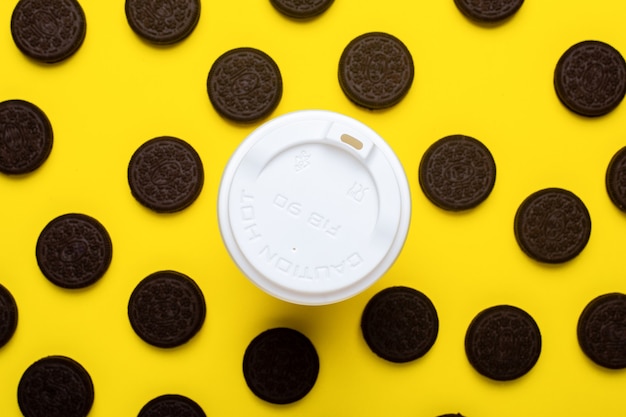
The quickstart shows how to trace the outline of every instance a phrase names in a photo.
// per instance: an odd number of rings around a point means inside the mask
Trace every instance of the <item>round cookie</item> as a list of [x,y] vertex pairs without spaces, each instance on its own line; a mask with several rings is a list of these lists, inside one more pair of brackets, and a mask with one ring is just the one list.
[[112,257],[112,243],[109,235],[104,226],[95,219],[84,214],[70,213],[58,217],[49,222],[39,235],[36,246],[36,258],[40,269],[46,278],[54,284],[64,288],[71,289],[83,288],[93,284],[102,277],[110,265]]
[[155,398],[146,403],[139,413],[137,417],[206,417],[206,415],[200,406],[195,402],[189,398],[181,395],[173,394],[166,394]]
[[457,7],[465,16],[472,20],[482,23],[496,23],[501,22],[511,17],[520,9],[523,4],[524,0],[454,0]]
[[614,205],[622,211],[626,212],[626,146],[615,153],[608,166],[606,173],[605,182],[608,195]]
[[165,45],[173,44],[181,41],[191,34],[199,21],[201,5],[199,0],[126,0],[125,9],[128,24],[137,35],[148,41],[156,44]]
[[14,9],[11,20],[11,34],[16,45],[22,53],[31,58],[46,63],[54,63],[65,60],[74,54],[81,46],[86,35],[86,19],[83,9],[76,0],[20,0]]
[[419,183],[425,195],[432,203],[445,210],[458,211],[474,208],[486,199],[494,187],[496,176],[496,167],[495,162],[490,152],[484,144],[471,137],[460,135],[452,135],[443,138],[431,145],[422,157],[419,169]]
[[585,205],[576,195],[569,191],[558,188],[548,188],[536,192],[525,199],[517,210],[514,221],[514,231],[516,239],[521,249],[529,256],[538,261],[548,263],[562,263],[570,260],[577,256],[585,247],[589,239],[591,231],[591,218]]
[[7,288],[1,285],[0,286],[0,348],[7,344],[14,334],[17,327],[18,317],[18,310],[16,302],[14,298]]
[[340,58],[338,75],[339,83],[345,95],[353,102],[358,105],[371,110],[389,108],[400,102],[408,92],[412,84],[414,76],[414,66],[412,57],[406,46],[397,38],[390,34],[379,32],[369,32],[361,35],[351,41],[344,50]]
[[590,40],[578,43],[570,47],[561,57],[556,66],[554,74],[554,85],[556,93],[562,104],[572,111],[580,115],[590,117],[598,117],[609,113],[619,105],[626,93],[626,62],[618,50],[603,42]]
[[301,333],[295,330],[287,328],[274,328],[265,331],[254,338],[245,351],[243,362],[243,372],[246,383],[254,394],[265,401],[276,404],[285,404],[292,403],[301,399],[314,387],[319,371],[319,359],[315,348],[309,339]]
[[600,366],[611,369],[626,369],[626,295],[619,293],[609,293],[597,297],[587,304],[579,318],[577,329],[577,334],[579,345],[587,357]]
[[51,151],[53,143],[53,132],[51,124],[45,113],[38,106],[23,100],[8,100],[0,103],[0,172],[10,175],[16,175],[29,173],[40,167],[47,159]]
[[537,324],[529,314],[517,307],[506,305],[500,305],[485,309],[476,316],[471,323],[466,334],[465,347],[467,357],[471,365],[482,375],[495,380],[504,381],[512,380],[523,376],[533,368],[539,357],[541,350],[541,335]]
[[150,140],[141,145],[132,156],[128,168],[128,180],[131,191],[136,200],[146,207],[160,213],[169,213],[183,210],[194,202],[201,192],[204,182],[204,174],[202,162],[197,152],[186,142],[178,138],[167,136],[162,136]]
[[433,304],[423,293],[408,287],[397,286],[382,290],[371,298],[364,310],[361,321],[361,328],[364,339],[372,351],[383,359],[398,363],[408,362],[419,358],[426,354],[433,345],[437,337],[439,324],[436,310]]
[[19,407],[24,417],[86,417],[91,409],[94,399],[94,387],[90,375],[79,363],[72,359],[64,356],[49,356],[34,363],[26,370],[19,381],[18,390],[18,401]]
[[297,19],[307,19],[315,17],[323,13],[333,4],[334,0],[269,0],[273,7],[281,13],[289,17]]
[[198,333],[204,322],[206,314],[206,306],[204,297],[201,290],[193,280],[184,274],[173,271],[158,271],[141,280],[132,293],[128,305],[128,313],[130,324],[137,335],[147,343],[162,348],[170,348],[182,345],[187,342]]
[[282,97],[283,87],[281,74],[279,68],[272,58],[262,51],[252,48],[243,47],[230,50],[221,55],[212,65],[207,78],[207,90],[210,101],[216,111],[224,118],[240,123],[252,123],[265,118],[271,114],[278,105]]

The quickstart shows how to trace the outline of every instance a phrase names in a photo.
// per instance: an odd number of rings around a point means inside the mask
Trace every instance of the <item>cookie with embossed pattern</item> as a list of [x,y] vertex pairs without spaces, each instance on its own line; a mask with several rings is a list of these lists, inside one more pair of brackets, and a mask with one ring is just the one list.
[[521,249],[529,256],[538,261],[548,263],[562,263],[570,260],[577,256],[585,247],[588,242],[591,231],[591,220],[590,215],[582,200],[570,191],[559,188],[548,188],[536,192],[525,199],[517,210],[514,221],[514,231],[516,239]]
[[554,74],[554,85],[556,93],[562,104],[572,111],[582,116],[595,117],[606,115],[620,104],[626,93],[626,62],[618,50],[606,43],[592,40],[588,40],[573,45],[562,55],[556,66]]
[[154,346],[165,348],[170,348],[183,345],[196,335],[203,325],[206,314],[206,306],[203,294],[198,285],[189,277],[179,272],[173,271],[160,271],[152,274],[142,280],[132,292],[128,305],[128,315],[131,326],[137,335],[146,342]]
[[191,34],[199,22],[201,5],[200,0],[126,0],[125,9],[128,24],[137,35],[150,42],[162,45],[174,44],[183,40]]
[[183,210],[194,202],[201,192],[204,182],[204,174],[202,162],[198,154],[192,146],[181,139],[169,136],[162,136],[150,140],[141,145],[132,156],[128,166],[128,180],[131,192],[137,201],[146,207],[160,213],[170,213]]
[[49,222],[39,235],[36,246],[36,259],[41,271],[48,280],[61,287],[71,289],[83,288],[93,284],[102,277],[109,267],[112,257],[112,244],[109,234],[103,225],[94,218],[84,214],[76,213],[69,213],[58,217]]
[[432,203],[445,210],[456,211],[466,210],[477,206],[489,196],[494,186],[496,177],[496,167],[495,162],[488,148],[481,142],[469,136],[457,135],[451,135],[438,140],[429,147],[422,158],[419,169],[419,183],[425,195]]
[[45,113],[38,106],[23,100],[8,100],[0,103],[0,172],[11,175],[27,174],[37,169],[47,160],[53,145],[53,132],[51,124]]
[[621,369],[626,368],[626,295],[619,293],[608,293],[597,297],[587,304],[579,318],[577,329],[577,335],[579,344],[584,353],[594,362],[599,365],[611,369]]
[[496,23],[501,22],[511,17],[520,9],[523,4],[523,0],[454,0],[457,7],[465,16],[472,20],[483,23]]
[[94,399],[94,388],[92,380],[89,374],[81,364],[66,356],[48,356],[37,361],[27,368],[20,380],[18,386],[18,401],[19,407],[24,417],[86,417],[91,409]]
[[613,204],[622,211],[626,212],[626,147],[622,147],[617,153],[616,152],[609,163],[606,173],[605,181],[607,192]]
[[538,360],[541,350],[541,333],[534,319],[526,312],[520,308],[508,305],[498,305],[483,310],[473,319],[466,334],[465,347],[467,357],[471,365],[481,374],[489,378],[500,381],[506,381],[516,379],[524,375],[532,369]]
[[0,284],[0,347],[1,347],[8,343],[14,334],[17,327],[18,315],[18,310],[16,302],[10,291]]
[[33,59],[47,63],[54,63],[62,61],[76,53],[83,43],[86,35],[86,19],[83,9],[76,0],[20,0],[14,9],[11,20],[11,31],[14,42],[21,52]]
[[166,394],[155,398],[146,403],[139,413],[137,417],[206,417],[206,415],[201,407],[196,402],[185,396],[174,394]]
[[253,48],[243,47],[230,50],[221,55],[213,64],[209,72],[207,80],[207,90],[210,101],[217,112],[224,118],[241,123],[252,123],[263,119],[271,114],[278,105],[282,97],[283,87],[281,74],[279,68],[273,59],[263,51]]
[[392,362],[401,363],[412,361],[424,356],[433,345],[437,337],[439,325],[436,309],[428,297],[413,288],[398,286],[382,290],[372,297],[365,307],[361,320],[361,328],[364,339],[372,351],[382,358]]
[[275,9],[286,16],[297,19],[307,19],[315,17],[323,13],[333,4],[334,0],[269,0]]
[[361,35],[352,40],[345,48],[340,58],[338,76],[340,85],[345,95],[354,103],[371,110],[389,108],[400,102],[407,94],[412,84],[414,76],[414,64],[410,52],[403,42],[394,36],[387,33],[377,32],[369,32]]
[[268,402],[278,404],[285,404],[292,403],[301,399],[308,394],[315,384],[319,371],[319,359],[315,347],[307,337],[298,331],[288,328],[274,328],[265,331],[254,338],[245,351],[243,362],[243,372],[246,383],[252,392],[260,398]]

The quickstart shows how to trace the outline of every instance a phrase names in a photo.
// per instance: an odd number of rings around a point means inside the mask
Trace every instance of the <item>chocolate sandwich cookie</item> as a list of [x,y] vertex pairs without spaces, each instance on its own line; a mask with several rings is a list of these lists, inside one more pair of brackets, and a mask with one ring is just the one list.
[[626,295],[619,293],[609,293],[597,297],[587,304],[579,318],[577,329],[577,335],[579,344],[584,353],[595,363],[606,368],[615,369],[621,369],[626,368]]
[[243,372],[246,383],[252,392],[260,398],[268,402],[278,404],[285,404],[292,403],[301,399],[314,387],[319,371],[319,359],[315,348],[311,342],[305,335],[295,330],[287,328],[273,328],[260,334],[252,340],[245,352],[243,362]]
[[173,394],[167,394],[155,398],[149,401],[139,412],[138,417],[206,417],[206,415],[201,407],[195,402],[189,398],[181,395]]
[[521,7],[523,3],[523,0],[454,0],[457,7],[465,16],[472,20],[482,23],[496,23],[501,22],[513,16]]
[[430,146],[423,156],[419,168],[419,183],[425,195],[432,203],[445,210],[458,211],[469,209],[477,206],[487,198],[494,187],[496,176],[496,167],[495,162],[488,148],[479,141],[471,137],[460,135],[453,135],[442,138]]
[[47,159],[51,151],[53,143],[53,132],[51,124],[45,113],[37,106],[29,102],[17,99],[0,102],[0,172],[11,175],[25,174],[33,171],[40,167]]
[[273,7],[281,13],[289,17],[297,19],[307,19],[315,17],[326,11],[332,4],[335,0],[269,0]]
[[19,407],[24,417],[86,417],[91,409],[94,399],[94,387],[89,373],[77,362],[69,357],[61,356],[49,356],[34,363],[26,370],[19,381],[18,390],[18,401]]
[[131,192],[137,201],[146,207],[160,213],[168,213],[180,211],[192,204],[200,194],[204,183],[204,174],[202,162],[198,154],[191,145],[180,139],[168,136],[162,136],[150,140],[141,145],[132,156],[128,168],[128,180]]
[[610,112],[618,106],[626,94],[626,62],[618,50],[604,42],[590,40],[578,43],[570,47],[561,57],[556,66],[554,74],[554,85],[556,93],[562,104],[572,111],[583,116],[592,117],[602,116]]
[[199,21],[200,13],[200,0],[126,0],[125,9],[128,24],[137,35],[150,42],[163,45],[173,44],[181,41],[191,34]]
[[539,328],[533,318],[527,313],[519,308],[508,305],[498,305],[484,310],[477,315],[471,323],[466,334],[465,347],[467,357],[471,365],[481,374],[489,378],[500,381],[506,381],[515,379],[524,375],[532,369],[538,360],[541,350],[541,336]]
[[607,192],[614,205],[622,211],[626,212],[626,147],[623,147],[613,156],[607,168],[605,180]]
[[18,311],[16,301],[8,289],[1,285],[0,286],[0,347],[6,345],[12,337],[17,327],[18,315]]
[[340,85],[345,95],[353,102],[358,105],[371,110],[389,108],[400,102],[408,92],[412,84],[414,76],[414,66],[412,57],[407,47],[396,37],[387,33],[371,32],[359,36],[351,41],[344,50],[340,58],[338,76]]
[[282,97],[283,87],[281,74],[279,68],[272,58],[264,52],[253,48],[242,47],[230,50],[220,56],[213,64],[209,72],[207,80],[207,90],[210,101],[217,112],[224,118],[241,123],[250,123],[258,121],[270,115],[278,105]]
[[56,218],[47,224],[40,234],[36,246],[36,258],[40,269],[46,278],[53,283],[61,287],[71,289],[83,288],[93,284],[102,277],[110,265],[112,257],[112,244],[109,234],[102,224],[88,215],[76,213],[69,213]]
[[548,263],[562,263],[570,260],[577,256],[585,247],[589,239],[591,231],[591,218],[585,205],[576,195],[569,191],[558,188],[548,188],[536,192],[525,199],[518,209],[514,221],[514,231],[516,239],[521,249],[529,256],[538,261]]
[[398,363],[408,362],[419,358],[426,354],[433,345],[437,337],[439,324],[436,309],[430,300],[422,293],[412,288],[397,286],[382,290],[371,298],[364,310],[361,321],[361,328],[364,339],[372,351],[383,359]]
[[206,305],[202,291],[191,278],[181,273],[173,271],[158,271],[141,280],[132,293],[128,305],[128,315],[131,326],[137,335],[146,342],[154,346],[165,348],[170,348],[182,345],[187,342],[198,333],[204,322],[206,314]]
[[16,46],[27,56],[33,59],[47,63],[55,63],[67,59],[77,51],[83,43],[86,33],[86,19],[82,8],[76,0],[20,0],[14,9],[11,20],[11,33]]

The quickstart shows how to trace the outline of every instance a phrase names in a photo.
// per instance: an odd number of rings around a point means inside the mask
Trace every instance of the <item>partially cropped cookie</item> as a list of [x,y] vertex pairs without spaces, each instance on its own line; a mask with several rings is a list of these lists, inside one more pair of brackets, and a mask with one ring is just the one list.
[[194,202],[201,192],[204,182],[204,172],[202,162],[198,154],[192,146],[181,139],[169,136],[162,136],[150,140],[141,145],[132,156],[128,166],[128,180],[131,192],[137,201],[146,207],[160,213],[169,213],[183,210]]
[[10,291],[4,286],[0,285],[0,348],[6,344],[7,344],[14,334],[17,327],[18,317],[18,310],[16,302]]
[[353,102],[358,105],[371,110],[389,108],[399,103],[410,90],[414,76],[414,66],[411,53],[402,41],[391,34],[379,32],[369,32],[361,35],[352,40],[345,48],[340,58],[338,74],[339,83],[346,96]]
[[51,124],[46,114],[37,105],[23,100],[16,99],[0,102],[0,172],[10,175],[26,174],[34,171],[46,161],[51,151],[53,143],[53,132]]
[[623,147],[617,152],[613,156],[608,165],[605,178],[606,188],[609,197],[616,207],[622,211],[626,212],[626,147]]
[[259,121],[270,115],[277,107],[282,97],[283,87],[281,74],[278,65],[267,53],[254,48],[242,47],[230,50],[221,55],[212,65],[207,78],[207,91],[210,101],[214,108],[222,117],[238,123],[251,123]]
[[496,177],[496,167],[495,162],[488,148],[481,142],[469,136],[457,135],[451,135],[438,140],[429,147],[422,158],[419,169],[419,183],[425,195],[432,203],[445,210],[456,211],[466,210],[476,207],[489,196],[494,186]]
[[520,9],[523,4],[524,0],[454,0],[457,7],[465,16],[472,20],[482,23],[496,23],[501,22],[513,16]]
[[626,62],[620,52],[609,44],[599,41],[590,40],[578,43],[570,47],[561,57],[556,66],[554,74],[554,85],[558,98],[568,109],[580,115],[590,117],[602,116],[608,114],[620,104],[626,93]]
[[591,220],[590,215],[583,201],[572,192],[559,188],[548,188],[536,192],[527,197],[518,208],[514,221],[514,233],[520,248],[530,257],[538,261],[548,263],[561,263],[569,261],[579,255],[587,244],[591,233]]
[[273,7],[281,13],[289,17],[296,19],[307,19],[315,17],[323,13],[333,4],[334,0],[269,0]]
[[77,0],[20,0],[14,9],[11,20],[11,33],[16,46],[27,56],[38,61],[49,63],[54,63],[65,60],[77,52],[83,43],[86,35],[86,20],[84,12]]
[[508,305],[498,305],[483,310],[473,319],[466,333],[465,344],[466,355],[471,365],[481,374],[489,378],[500,381],[507,381],[519,378],[529,372],[535,365],[541,353],[541,333],[534,319],[526,312],[520,308]]
[[194,30],[199,20],[201,5],[200,0],[126,0],[125,7],[126,16],[129,25],[136,34],[148,41],[157,44],[165,45],[177,43],[188,37]]
[[137,417],[206,417],[206,415],[201,407],[194,401],[187,397],[176,394],[165,394],[151,400],[143,406]]
[[400,363],[412,361],[421,357],[427,353],[433,345],[437,337],[439,323],[436,309],[428,297],[422,293],[412,288],[401,286],[386,288],[373,296],[367,304],[361,317],[361,328],[364,339],[374,353],[384,359],[394,362]]

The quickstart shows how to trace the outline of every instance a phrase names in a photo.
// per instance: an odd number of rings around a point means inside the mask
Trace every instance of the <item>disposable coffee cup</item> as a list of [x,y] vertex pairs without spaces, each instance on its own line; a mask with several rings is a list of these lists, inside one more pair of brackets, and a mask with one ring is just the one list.
[[363,291],[377,281],[390,267],[399,255],[406,238],[410,220],[411,204],[409,187],[402,165],[388,144],[373,130],[355,119],[333,112],[317,110],[305,110],[284,115],[269,121],[252,132],[234,152],[224,171],[219,191],[218,206],[219,225],[224,243],[232,258],[246,277],[265,292],[288,302],[306,305],[323,305],[345,300]]

